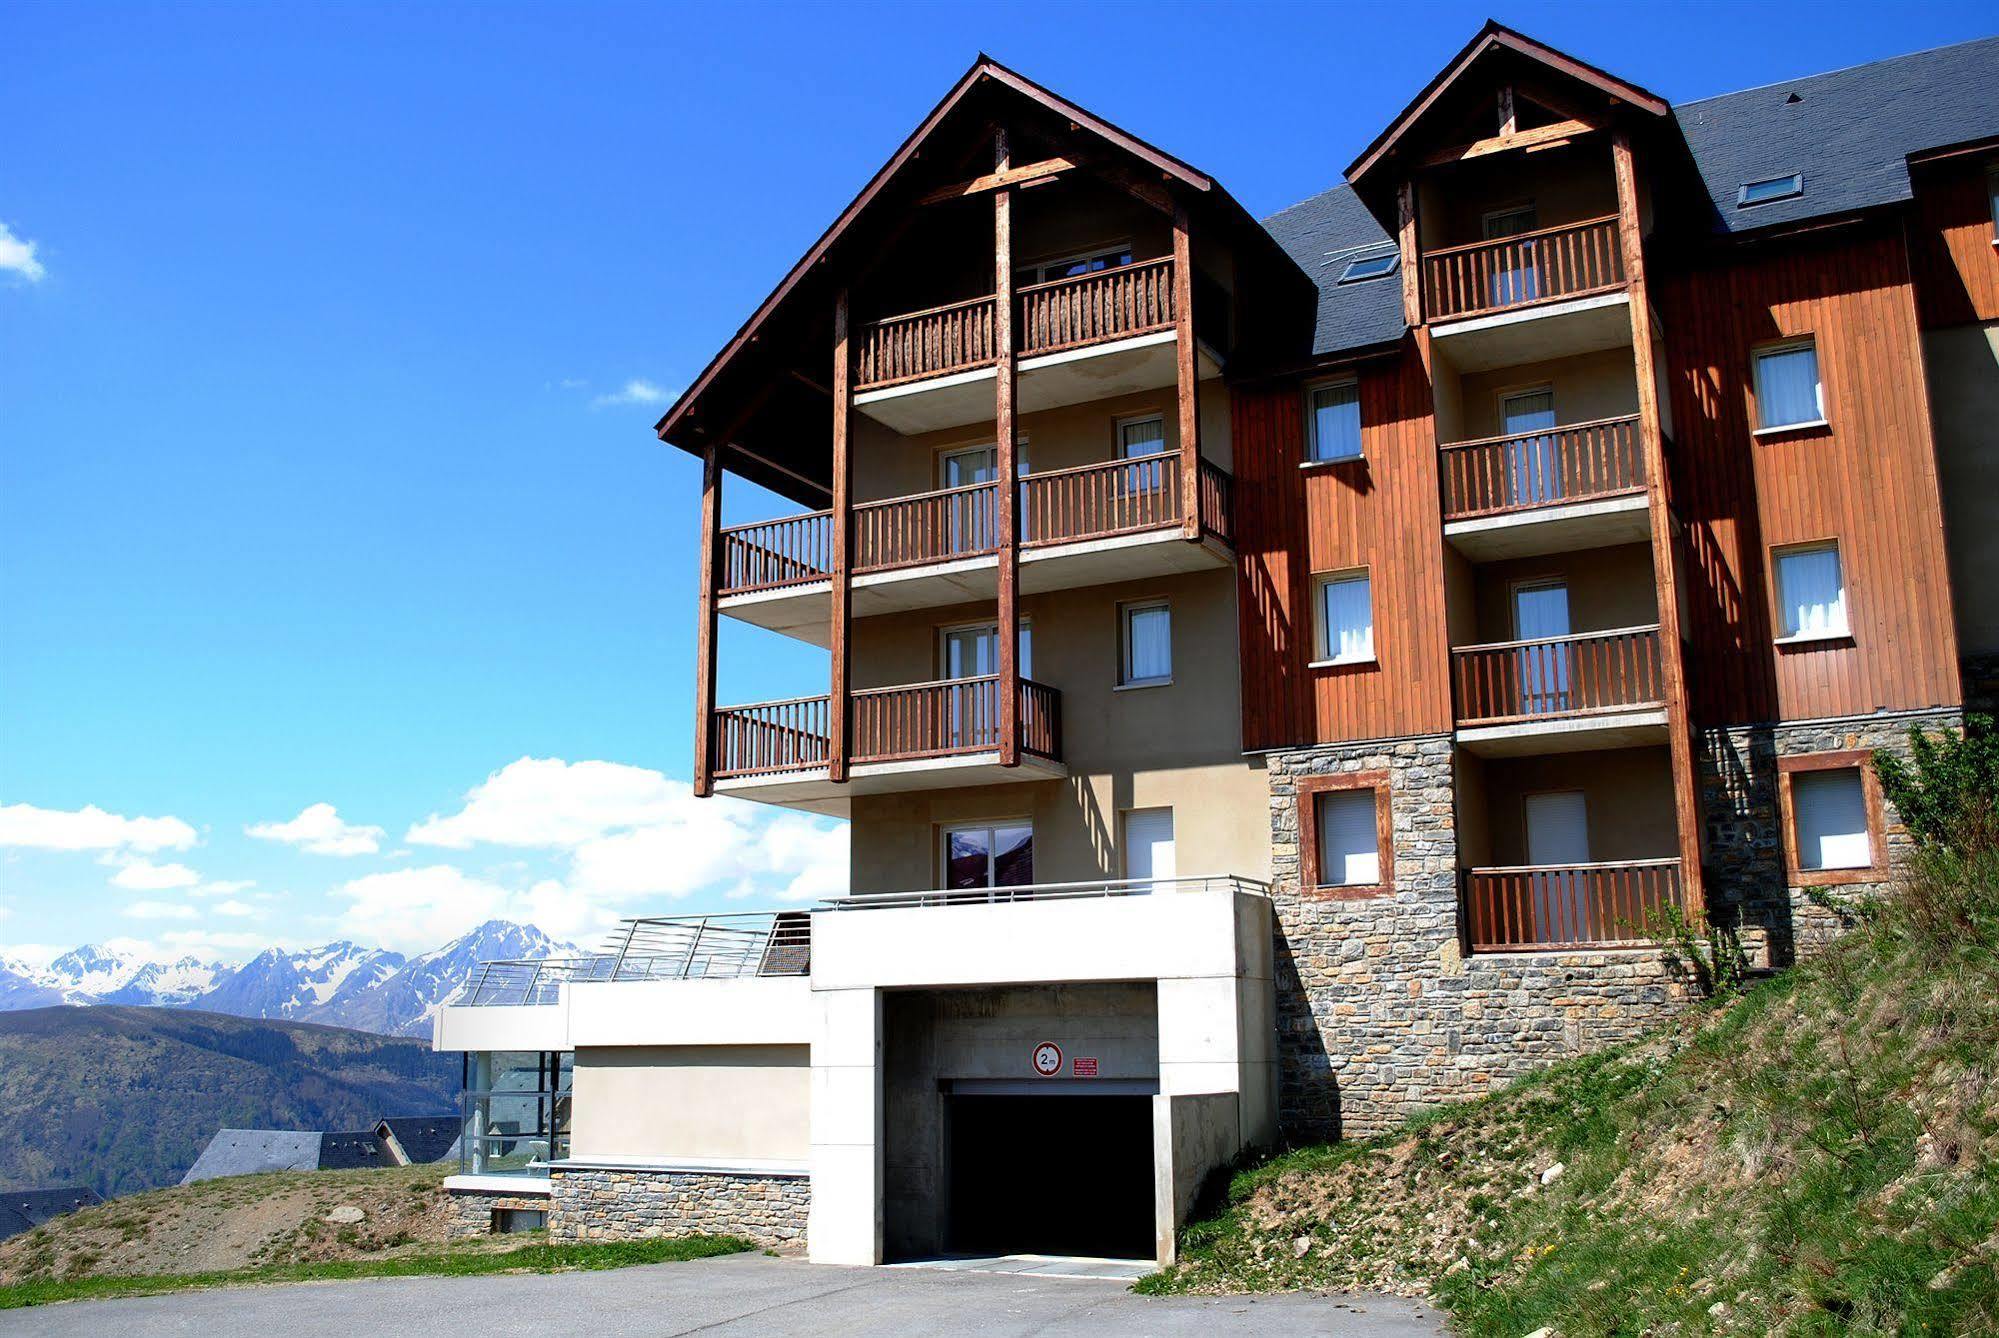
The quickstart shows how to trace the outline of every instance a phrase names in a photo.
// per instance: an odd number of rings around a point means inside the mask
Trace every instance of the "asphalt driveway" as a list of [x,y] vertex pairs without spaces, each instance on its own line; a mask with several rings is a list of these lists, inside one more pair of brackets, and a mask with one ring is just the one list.
[[414,1335],[517,1334],[545,1338],[662,1338],[670,1334],[917,1338],[1147,1335],[1207,1338],[1254,1334],[1267,1338],[1430,1338],[1445,1332],[1440,1317],[1416,1303],[1385,1297],[1152,1298],[1130,1294],[1120,1281],[985,1272],[837,1268],[750,1255],[597,1272],[448,1278],[413,1278],[208,1290],[0,1312],[0,1334],[43,1338],[153,1338],[170,1334],[178,1338],[410,1338]]

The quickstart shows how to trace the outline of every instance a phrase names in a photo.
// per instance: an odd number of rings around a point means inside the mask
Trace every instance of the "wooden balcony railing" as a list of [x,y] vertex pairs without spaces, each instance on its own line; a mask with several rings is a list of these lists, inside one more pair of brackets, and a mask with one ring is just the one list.
[[1681,865],[1678,858],[1579,865],[1462,869],[1463,919],[1467,941],[1474,952],[1618,946],[1644,942],[1664,908],[1682,904]]
[[997,484],[983,483],[858,505],[853,508],[855,571],[867,572],[914,566],[995,552]]
[[1455,648],[1452,652],[1458,723],[1462,724],[1498,724],[1653,704],[1663,701],[1663,681],[1658,626],[1654,626]]
[[[990,751],[999,748],[999,677],[986,676],[854,691],[851,701],[851,758],[856,763],[904,761]],[[714,732],[716,754],[713,774],[718,778],[777,774],[827,767],[830,755],[828,696],[819,696],[716,710]],[[1024,678],[1020,684],[1020,746],[1024,752],[1054,759],[1060,756],[1060,694],[1048,686]]]
[[869,322],[861,328],[856,351],[855,378],[858,388],[873,388],[990,365],[996,357],[994,297],[986,296]]
[[1429,250],[1422,255],[1424,316],[1432,322],[1502,311],[1550,300],[1579,297],[1613,289],[1625,283],[1625,272],[1617,217],[1613,215],[1492,240]]
[[740,594],[825,579],[831,571],[831,512],[822,511],[722,529],[720,567],[716,575],[718,595]]
[[1016,299],[1022,354],[1050,353],[1171,328],[1174,320],[1172,259],[1164,257],[1020,288]]
[[1643,491],[1646,481],[1639,441],[1638,417],[1634,415],[1563,426],[1527,434],[1494,437],[1446,444],[1440,448],[1445,520],[1458,520]]

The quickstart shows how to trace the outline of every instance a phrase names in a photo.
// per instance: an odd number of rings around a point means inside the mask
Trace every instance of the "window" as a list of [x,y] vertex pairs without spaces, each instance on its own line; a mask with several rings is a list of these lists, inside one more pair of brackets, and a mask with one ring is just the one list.
[[1748,182],[1740,186],[1738,196],[1738,208],[1744,208],[1802,195],[1802,178],[1800,174],[1794,174]]
[[1361,420],[1357,381],[1349,380],[1312,388],[1308,393],[1308,443],[1309,459],[1314,462],[1359,459],[1362,454]]
[[1021,287],[1132,264],[1134,259],[1131,247],[1127,242],[1096,250],[1020,267],[1015,271],[1015,286]]
[[1829,542],[1775,550],[1773,554],[1778,604],[1778,623],[1782,639],[1807,639],[1841,637],[1849,634],[1844,583],[1838,544]]
[[1752,355],[1758,430],[1769,430],[1825,422],[1824,402],[1814,341],[1809,337],[1761,348]]
[[[570,1052],[469,1052],[465,1057],[461,1136],[459,1146],[461,1170],[476,1174],[546,1176],[548,1162],[568,1157],[573,1056]],[[523,1002],[540,1002],[528,996]]]
[[1008,824],[979,824],[947,828],[943,834],[944,883],[951,890],[1022,886],[1033,883],[1032,826],[1023,822]]
[[1170,615],[1168,603],[1162,600],[1121,606],[1121,644],[1119,686],[1130,687],[1165,684],[1170,682],[1172,673]]
[[511,1208],[497,1208],[492,1211],[491,1234],[513,1234],[546,1229],[546,1211]]
[[1370,578],[1366,570],[1320,578],[1316,594],[1318,633],[1317,650],[1318,662],[1336,664],[1372,661],[1375,657],[1372,622]]
[[1328,790],[1317,795],[1318,886],[1375,886],[1382,883],[1376,793],[1373,789]]
[[1865,783],[1859,766],[1792,772],[1790,779],[1796,862],[1799,871],[1868,869],[1873,863]]
[[1156,454],[1166,450],[1163,417],[1155,415],[1141,418],[1119,419],[1116,425],[1118,454],[1120,458],[1130,459]]
[[1397,269],[1399,262],[1399,253],[1391,251],[1383,254],[1364,256],[1349,260],[1337,280],[1337,284],[1346,284],[1384,277]]

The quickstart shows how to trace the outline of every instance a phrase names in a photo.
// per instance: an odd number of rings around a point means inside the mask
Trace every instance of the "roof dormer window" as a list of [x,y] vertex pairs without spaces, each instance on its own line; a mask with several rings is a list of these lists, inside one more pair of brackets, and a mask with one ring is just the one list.
[[1788,175],[1744,183],[1740,186],[1738,196],[1738,208],[1745,208],[1802,195],[1802,174],[1794,173]]
[[1380,278],[1394,272],[1398,266],[1400,255],[1394,251],[1383,254],[1359,257],[1348,261],[1336,283],[1345,284]]

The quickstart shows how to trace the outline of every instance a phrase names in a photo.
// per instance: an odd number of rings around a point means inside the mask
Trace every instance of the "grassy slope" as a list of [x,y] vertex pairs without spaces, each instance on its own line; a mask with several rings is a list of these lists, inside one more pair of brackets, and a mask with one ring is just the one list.
[[1967,865],[1944,862],[1820,959],[1632,1048],[1557,1065],[1531,1081],[1475,1104],[1431,1113],[1374,1142],[1299,1149],[1236,1175],[1220,1215],[1187,1228],[1182,1266],[1140,1285],[1150,1291],[1374,1287],[1434,1296],[1467,1332],[1516,1338],[1544,1325],[1563,1335],[1667,1333],[1999,1333],[1999,855]]

